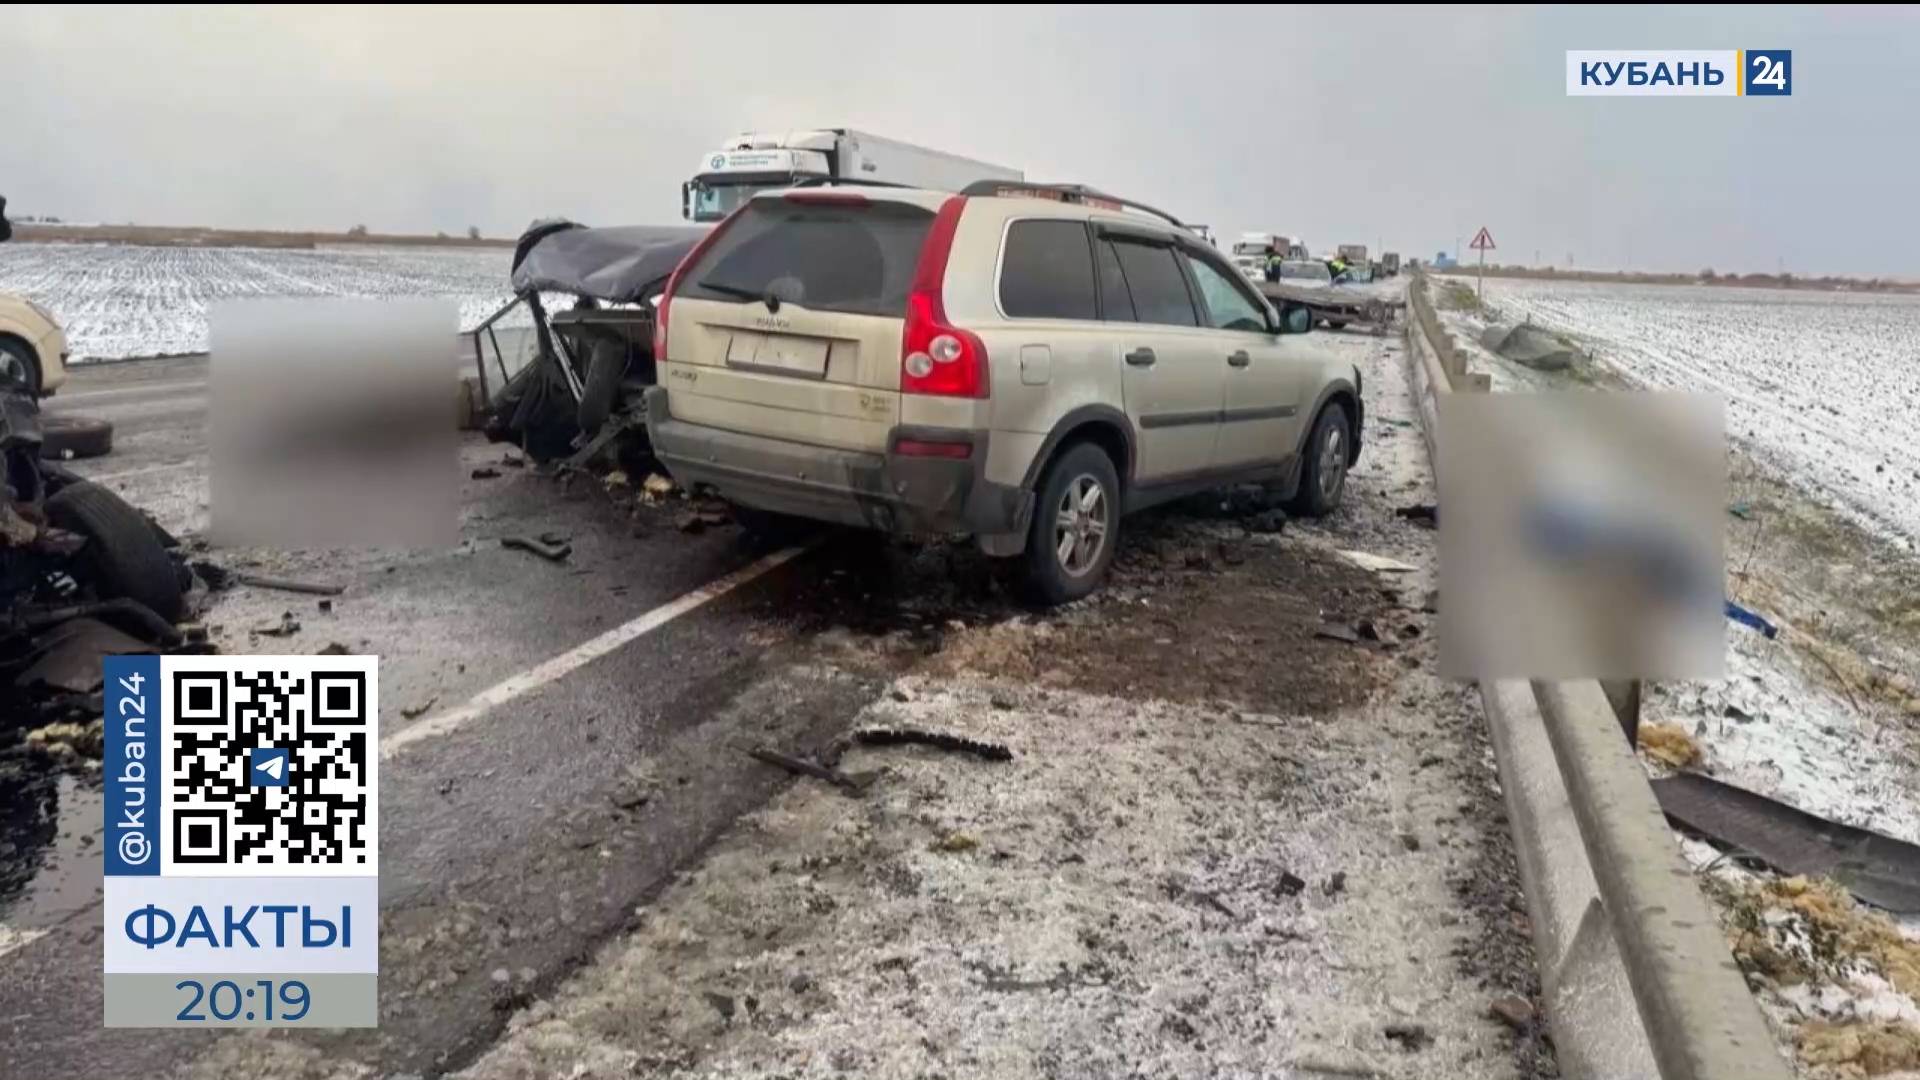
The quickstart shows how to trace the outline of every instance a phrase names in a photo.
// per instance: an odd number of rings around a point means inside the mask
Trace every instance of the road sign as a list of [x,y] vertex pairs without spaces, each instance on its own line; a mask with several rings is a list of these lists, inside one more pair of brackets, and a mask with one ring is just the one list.
[[1478,232],[1469,245],[1470,249],[1482,251],[1494,249],[1496,246],[1487,228],[1483,226]]

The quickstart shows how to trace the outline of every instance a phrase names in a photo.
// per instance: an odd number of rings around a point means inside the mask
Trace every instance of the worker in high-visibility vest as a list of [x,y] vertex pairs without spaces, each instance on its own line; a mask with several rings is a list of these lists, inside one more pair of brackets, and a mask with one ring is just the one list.
[[1264,274],[1266,282],[1278,282],[1281,277],[1281,264],[1283,260],[1281,255],[1277,253],[1270,253],[1265,262]]

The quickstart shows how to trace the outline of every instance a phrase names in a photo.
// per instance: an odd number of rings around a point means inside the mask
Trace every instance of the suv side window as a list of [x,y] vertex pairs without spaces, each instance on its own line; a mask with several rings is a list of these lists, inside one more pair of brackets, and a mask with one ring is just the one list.
[[1008,317],[1093,320],[1097,318],[1094,274],[1086,225],[1078,220],[1025,220],[1012,223],[1008,231],[999,284],[1000,305]]
[[1106,321],[1123,322],[1138,321],[1126,278],[1113,243],[1103,239],[1096,242],[1096,260],[1098,273],[1101,310]]
[[1171,247],[1116,240],[1114,246],[1126,278],[1139,322],[1181,326],[1197,326],[1199,322],[1184,274]]
[[1205,303],[1212,327],[1240,331],[1263,332],[1267,329],[1265,311],[1250,299],[1239,285],[1207,260],[1183,254]]

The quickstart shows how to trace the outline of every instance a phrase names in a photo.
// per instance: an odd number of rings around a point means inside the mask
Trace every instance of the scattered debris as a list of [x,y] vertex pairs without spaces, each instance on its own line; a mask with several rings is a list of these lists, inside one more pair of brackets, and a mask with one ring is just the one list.
[[1265,534],[1277,534],[1283,531],[1289,519],[1284,510],[1275,508],[1264,511],[1246,519],[1246,526],[1250,532]]
[[1316,638],[1341,642],[1347,644],[1360,645],[1366,640],[1378,640],[1377,630],[1368,634],[1372,623],[1364,622],[1361,629],[1350,628],[1344,625],[1332,623],[1324,624],[1314,632]]
[[1422,844],[1418,835],[1412,832],[1404,832],[1399,835],[1399,840],[1403,848],[1409,852],[1420,852]]
[[1395,516],[1430,529],[1437,528],[1437,506],[1433,504],[1416,504],[1400,507],[1395,510]]
[[723,502],[709,502],[689,510],[681,512],[676,518],[676,526],[683,532],[698,533],[709,527],[724,526],[732,520],[731,513]]
[[402,707],[401,712],[403,718],[410,719],[416,718],[431,710],[438,700],[438,696],[434,695],[421,705],[410,707]]
[[[1754,792],[1696,774],[1683,774],[1653,782],[1653,789],[1666,815],[1680,826],[1725,847],[1757,857],[1786,874],[1827,876],[1867,903],[1901,913],[1920,912],[1920,847],[1892,837],[1821,818]],[[1920,969],[1915,970],[1915,989],[1920,992]]]
[[1003,762],[1012,760],[1014,754],[1004,745],[974,740],[950,734],[909,729],[887,729],[873,728],[856,731],[854,738],[862,744],[873,746],[924,745],[946,750],[972,754],[991,761]]
[[1338,871],[1331,875],[1322,888],[1326,896],[1334,896],[1343,893],[1346,887],[1347,875],[1345,871]]
[[189,562],[189,568],[204,583],[210,591],[219,592],[232,587],[235,576],[231,571],[209,560],[200,559]]
[[607,489],[612,490],[623,489],[631,486],[631,481],[628,473],[620,469],[613,469],[602,478],[602,482]]
[[102,757],[104,744],[104,722],[96,719],[86,723],[57,722],[29,731],[24,740],[27,748],[57,759],[75,756],[96,759]]
[[320,613],[325,614],[331,614],[333,610],[333,603],[331,599],[322,599],[317,602],[317,608]]
[[502,537],[500,543],[503,548],[525,550],[551,562],[563,561],[571,555],[571,545],[563,542],[555,543],[546,540],[515,535]]
[[249,633],[273,637],[287,637],[300,632],[301,624],[296,620],[291,612],[287,611],[283,613],[278,623],[252,628]]
[[1750,520],[1752,513],[1752,507],[1750,501],[1742,499],[1736,501],[1727,507],[1729,514],[1743,520]]
[[1432,1044],[1433,1038],[1430,1032],[1424,1025],[1417,1023],[1393,1023],[1385,1026],[1383,1033],[1387,1039],[1400,1045],[1402,1049],[1411,1052],[1419,1051]]
[[753,757],[763,762],[781,767],[792,773],[809,776],[828,782],[851,794],[860,794],[871,784],[873,777],[869,775],[854,776],[815,762],[787,755],[762,747],[754,747],[746,751]]
[[995,710],[1008,711],[1014,709],[1017,705],[1016,700],[1009,694],[995,690],[990,696],[989,703]]
[[667,476],[657,473],[653,473],[646,478],[642,485],[643,494],[654,500],[664,499],[673,495],[678,489],[676,484]]
[[525,459],[519,455],[508,453],[502,457],[500,464],[507,467],[518,468],[524,468],[526,464]]
[[1645,756],[1674,769],[1686,769],[1700,764],[1704,759],[1704,751],[1696,739],[1677,724],[1650,722],[1641,724],[1638,733],[1638,747]]
[[1360,568],[1379,573],[1406,573],[1416,571],[1417,567],[1392,558],[1357,550],[1340,550],[1338,554]]
[[1729,599],[1725,601],[1725,613],[1727,618],[1748,626],[1760,632],[1768,639],[1774,639],[1779,631],[1776,625],[1757,613],[1743,607]]
[[1516,994],[1507,994],[1495,999],[1489,1006],[1489,1015],[1505,1024],[1516,1031],[1524,1031],[1535,1021],[1536,1011],[1531,1003],[1525,998]]
[[260,575],[241,573],[236,577],[240,584],[252,587],[324,596],[336,596],[344,592],[344,586],[326,583],[310,582]]
[[1283,896],[1297,896],[1306,888],[1306,881],[1290,871],[1284,871],[1276,886],[1276,891]]
[[317,655],[329,656],[342,655],[351,655],[350,649],[346,646],[338,642],[330,642],[320,650]]
[[102,660],[109,655],[147,654],[154,651],[152,646],[96,619],[81,617],[61,622],[30,642],[30,663],[13,681],[14,686],[25,689],[42,686],[77,694],[91,693],[102,685]]
[[477,467],[472,470],[470,474],[470,479],[492,479],[500,477],[501,473],[497,469],[490,467]]
[[1753,715],[1735,705],[1727,703],[1722,710],[1724,718],[1732,719],[1740,723],[1749,723],[1755,719]]

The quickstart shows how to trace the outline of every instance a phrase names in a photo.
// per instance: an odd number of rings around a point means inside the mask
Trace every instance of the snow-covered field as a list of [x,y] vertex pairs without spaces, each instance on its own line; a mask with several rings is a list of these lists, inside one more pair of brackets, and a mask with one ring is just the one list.
[[[1503,324],[1529,318],[1594,353],[1600,374],[1651,387],[1714,391],[1726,396],[1731,447],[1728,531],[1729,595],[1781,624],[1777,641],[1729,623],[1726,678],[1650,686],[1642,722],[1676,727],[1692,738],[1703,757],[1692,768],[1825,817],[1920,843],[1920,748],[1912,725],[1920,700],[1912,695],[1915,623],[1901,602],[1920,522],[1920,297],[1714,287],[1652,286],[1489,279],[1485,301]],[[1731,927],[1749,921],[1759,928],[1734,944],[1784,1048],[1804,1077],[1920,1076],[1909,1063],[1881,1069],[1859,1034],[1870,1029],[1899,1055],[1920,1048],[1920,980],[1910,971],[1920,917],[1884,924],[1836,890],[1740,871],[1706,844],[1682,840]],[[1476,342],[1486,319],[1464,310],[1441,315],[1500,391],[1553,391],[1570,382],[1495,358]],[[1833,526],[1839,518],[1863,525],[1864,539]],[[1837,957],[1808,944],[1842,941]]]
[[1600,342],[1602,360],[1650,387],[1717,391],[1727,398],[1729,434],[1750,453],[1800,479],[1811,494],[1881,533],[1900,539],[1903,551],[1920,542],[1920,296],[1698,286],[1625,285],[1489,278],[1485,298],[1506,320],[1526,318]]
[[305,250],[14,243],[0,246],[0,291],[22,294],[52,310],[65,328],[76,360],[109,359],[206,351],[208,304],[224,299],[254,297],[446,297],[459,302],[462,328],[472,327],[511,298],[508,276],[511,253],[507,248],[345,247]]

